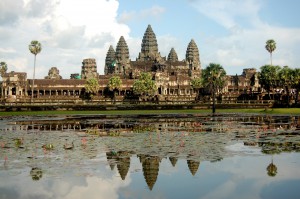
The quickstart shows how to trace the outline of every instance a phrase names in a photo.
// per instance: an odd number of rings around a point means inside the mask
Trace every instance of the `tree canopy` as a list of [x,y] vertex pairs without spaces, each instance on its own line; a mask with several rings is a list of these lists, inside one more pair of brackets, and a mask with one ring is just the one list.
[[279,75],[278,75],[281,68],[280,66],[265,65],[260,68],[261,71],[259,75],[259,82],[263,88],[269,92],[278,85],[279,81]]
[[42,47],[41,43],[35,40],[33,40],[29,45],[29,49],[32,54],[36,55],[41,52],[42,48]]
[[156,85],[154,80],[152,80],[152,76],[151,73],[141,73],[139,79],[134,82],[133,86],[133,90],[134,94],[139,95],[154,95],[157,89]]
[[99,88],[99,84],[97,79],[93,78],[89,79],[86,81],[85,87],[85,90],[87,93],[94,94],[98,92]]
[[108,85],[107,85],[110,91],[119,90],[121,88],[122,82],[122,81],[119,76],[112,76],[109,80]]
[[7,66],[6,62],[0,62],[0,74],[2,78],[7,71]]
[[214,63],[210,63],[202,72],[202,76],[203,86],[211,91],[212,91],[213,87],[214,86],[216,87],[214,88],[221,90],[225,85],[225,80],[226,72],[223,67],[219,64]]
[[270,53],[271,64],[272,66],[272,53],[275,51],[276,47],[276,42],[272,39],[268,40],[267,39],[265,47],[268,52]]

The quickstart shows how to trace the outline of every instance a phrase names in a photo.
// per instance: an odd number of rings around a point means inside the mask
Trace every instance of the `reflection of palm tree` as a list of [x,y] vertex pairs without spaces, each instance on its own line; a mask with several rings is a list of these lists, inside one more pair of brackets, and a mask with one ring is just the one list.
[[187,163],[190,171],[193,176],[196,174],[200,164],[200,162],[192,160],[187,160]]
[[32,178],[32,180],[36,181],[42,178],[42,170],[40,168],[34,167],[36,168],[32,168],[30,172],[30,174]]
[[268,176],[272,177],[276,176],[277,172],[277,167],[274,163],[273,165],[273,158],[272,156],[272,160],[270,164],[268,165],[267,169],[268,173],[267,171]]
[[109,165],[112,171],[113,170],[114,170],[116,162],[117,156],[116,157],[116,152],[112,151],[108,152],[106,152],[107,160]]

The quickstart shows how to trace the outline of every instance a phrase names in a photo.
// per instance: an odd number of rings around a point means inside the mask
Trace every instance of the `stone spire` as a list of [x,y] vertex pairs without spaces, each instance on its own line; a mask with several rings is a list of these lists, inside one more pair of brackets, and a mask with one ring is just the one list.
[[188,45],[186,52],[186,61],[190,63],[200,63],[199,52],[198,48],[194,40],[192,39]]
[[93,58],[87,58],[89,59],[84,59],[82,63],[81,78],[82,79],[89,79],[94,78],[98,79],[97,67],[96,60]]
[[104,71],[105,75],[113,73],[114,69],[113,66],[114,68],[114,63],[112,62],[115,62],[116,58],[116,54],[114,49],[112,45],[110,45],[109,49],[106,55],[105,63],[105,67]]
[[116,48],[116,52],[115,54],[118,61],[128,60],[129,58],[129,51],[128,46],[123,36],[121,36],[119,40]]
[[178,57],[176,52],[174,48],[173,47],[170,51],[169,55],[168,56],[168,61],[173,62],[178,61]]
[[130,69],[130,65],[129,52],[128,46],[123,36],[121,36],[118,42],[116,49],[115,58],[116,56],[116,64],[115,66],[114,73],[116,73],[124,75],[125,78],[126,74],[127,76]]
[[189,75],[192,77],[200,77],[201,73],[201,64],[199,55],[199,51],[197,46],[194,40],[192,39],[188,45],[186,52],[186,62],[189,68]]
[[141,53],[140,51],[138,61],[156,60],[154,59],[158,60],[162,57],[160,57],[160,53],[158,51],[158,46],[156,36],[152,29],[151,25],[148,25],[143,37],[141,47]]

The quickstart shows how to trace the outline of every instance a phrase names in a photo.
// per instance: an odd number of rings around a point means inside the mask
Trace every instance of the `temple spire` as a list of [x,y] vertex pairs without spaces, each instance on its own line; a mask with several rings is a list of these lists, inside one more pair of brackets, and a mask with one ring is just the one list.
[[162,57],[160,57],[160,53],[158,51],[158,46],[156,36],[152,29],[151,25],[148,25],[143,37],[141,47],[141,53],[140,51],[138,60],[141,61],[149,61],[158,60]]
[[114,68],[114,63],[116,59],[116,54],[114,49],[112,45],[110,45],[109,49],[106,55],[105,64],[105,70],[104,68],[105,75],[113,73],[114,69],[113,66]]
[[178,57],[176,52],[174,48],[173,47],[170,51],[169,55],[168,56],[168,61],[173,62],[178,61]]

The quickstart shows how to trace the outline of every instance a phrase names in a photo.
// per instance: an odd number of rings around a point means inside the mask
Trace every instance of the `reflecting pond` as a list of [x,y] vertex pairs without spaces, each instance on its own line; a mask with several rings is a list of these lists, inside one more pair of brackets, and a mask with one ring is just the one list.
[[137,115],[123,116],[101,115],[43,116],[33,116],[6,117],[0,118],[0,198],[43,198],[47,199],[66,198],[98,198],[217,198],[299,198],[300,192],[300,116],[279,116],[244,114],[222,114],[213,116],[205,114],[165,114],[163,115]]

